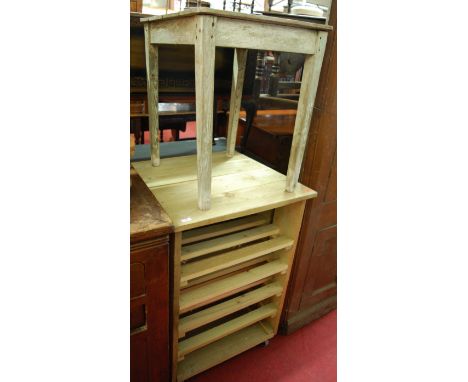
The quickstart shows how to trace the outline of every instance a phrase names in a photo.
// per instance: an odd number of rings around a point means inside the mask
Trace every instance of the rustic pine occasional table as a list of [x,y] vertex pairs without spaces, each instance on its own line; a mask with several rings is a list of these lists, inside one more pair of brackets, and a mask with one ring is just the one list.
[[[316,192],[302,185],[298,181],[312,113],[329,26],[279,18],[214,10],[205,8],[143,19],[145,31],[151,147],[151,161],[133,163],[134,167],[166,211],[174,225],[173,256],[172,379],[182,381],[269,339],[276,334],[289,278],[306,200],[317,196]],[[283,175],[235,151],[235,143],[248,49],[292,52],[306,54],[287,176]],[[195,59],[197,155],[160,159],[158,133],[158,46],[164,44],[178,44],[195,45]],[[235,48],[226,152],[212,153],[212,142],[215,47]]]

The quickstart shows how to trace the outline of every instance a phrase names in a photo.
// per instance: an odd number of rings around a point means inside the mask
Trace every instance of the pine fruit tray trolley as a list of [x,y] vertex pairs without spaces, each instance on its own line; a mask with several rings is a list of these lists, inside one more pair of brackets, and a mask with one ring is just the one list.
[[[175,227],[173,255],[173,344],[172,348],[173,380],[182,381],[273,337],[277,331],[303,215],[306,200],[317,196],[316,192],[297,182],[308,134],[329,26],[286,19],[201,8],[143,19],[145,35],[151,145],[151,161],[133,163],[134,167],[169,215]],[[306,54],[288,170],[285,176],[235,151],[235,144],[248,49],[280,51]],[[158,46],[164,44],[195,45],[195,75],[197,155],[160,159],[158,135]],[[215,47],[235,48],[226,152],[212,153],[212,142]]]

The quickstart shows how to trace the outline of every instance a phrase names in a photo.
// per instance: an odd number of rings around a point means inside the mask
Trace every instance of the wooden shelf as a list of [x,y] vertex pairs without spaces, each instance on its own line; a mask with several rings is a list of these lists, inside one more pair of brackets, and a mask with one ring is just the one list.
[[262,324],[258,323],[241,330],[223,338],[207,346],[188,354],[182,361],[178,363],[177,372],[177,381],[183,381],[190,377],[208,369],[237,355],[255,346],[260,344],[274,336],[273,328],[266,322]]
[[270,224],[261,226],[224,236],[190,245],[186,246],[182,248],[181,260],[186,261],[201,256],[237,246],[278,234],[280,229],[274,225]]
[[243,230],[266,224],[270,222],[270,214],[255,214],[246,217],[227,221],[198,228],[183,232],[182,237],[182,245],[184,245],[203,240],[205,240]]
[[179,320],[179,338],[183,337],[186,333],[224,317],[276,295],[280,295],[283,289],[280,283],[271,283],[252,291],[224,302],[198,312],[188,316],[184,317]]
[[[290,239],[283,236],[279,237],[230,251],[204,259],[181,266],[181,286],[187,285],[188,281],[217,271],[249,261],[280,250],[290,248],[294,242]],[[274,226],[275,231],[276,233],[278,229]]]
[[229,277],[239,273],[244,272],[258,265],[264,264],[268,262],[276,260],[279,258],[278,253],[275,253],[268,255],[245,262],[229,268],[214,272],[209,274],[190,281],[187,285],[181,286],[182,289],[189,289],[194,287],[198,285],[205,284],[209,282],[221,280],[223,278]]
[[276,305],[274,303],[270,303],[236,318],[187,339],[179,342],[179,360],[183,359],[187,354],[199,349],[233,333],[245,328],[266,318],[274,316],[277,311]]
[[279,273],[286,272],[288,265],[279,261],[274,261],[227,278],[185,291],[183,289],[180,293],[179,305],[181,314],[239,292],[251,286],[257,285],[271,276]]

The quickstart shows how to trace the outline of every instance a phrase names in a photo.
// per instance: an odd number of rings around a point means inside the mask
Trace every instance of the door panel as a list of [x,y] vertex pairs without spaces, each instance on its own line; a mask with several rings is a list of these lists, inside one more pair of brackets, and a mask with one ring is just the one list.
[[283,312],[281,329],[283,333],[289,333],[328,312],[336,307],[336,277],[337,255],[336,251],[337,223],[336,209],[337,203],[337,129],[336,63],[337,59],[336,46],[336,8],[337,4],[335,0],[331,8],[330,23],[335,29],[329,33],[309,134],[300,181],[318,192],[318,197],[307,202],[287,295],[285,308]]

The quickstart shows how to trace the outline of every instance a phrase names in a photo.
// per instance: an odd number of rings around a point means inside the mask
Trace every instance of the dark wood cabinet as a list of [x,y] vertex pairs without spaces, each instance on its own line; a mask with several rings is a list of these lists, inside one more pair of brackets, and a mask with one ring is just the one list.
[[172,223],[148,188],[136,173],[132,172],[131,177],[132,181],[131,192],[130,257],[130,354],[131,382],[168,382],[170,377],[169,357],[170,347],[169,328],[170,324],[169,295],[170,266],[169,259],[169,235],[172,231]]
[[337,299],[337,286],[336,282],[337,268],[336,262],[337,218],[336,208],[337,204],[337,158],[336,154],[337,144],[337,115],[336,111],[337,99],[337,75],[336,68],[337,52],[336,48],[337,38],[336,7],[338,3],[334,0],[331,8],[330,23],[335,29],[329,33],[315,104],[301,175],[300,182],[310,187],[318,192],[318,198],[307,201],[293,269],[288,291],[287,300],[282,319],[282,333],[290,333],[335,308]]

